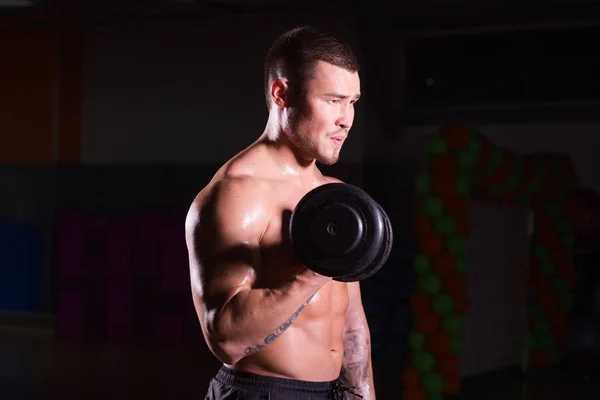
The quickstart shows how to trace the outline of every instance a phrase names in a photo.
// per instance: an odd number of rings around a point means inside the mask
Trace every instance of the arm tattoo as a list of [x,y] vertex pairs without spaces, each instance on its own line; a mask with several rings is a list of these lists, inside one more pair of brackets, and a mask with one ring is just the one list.
[[363,330],[359,329],[355,329],[344,332],[344,357],[341,372],[341,377],[346,384],[355,387],[361,387],[366,384],[370,384],[370,371],[369,367],[370,355],[370,344]]
[[312,299],[316,293],[311,295],[307,301],[301,305],[299,309],[282,325],[273,332],[266,336],[264,340],[263,344],[258,344],[253,347],[247,347],[245,350],[245,354],[247,355],[255,353],[262,349],[274,341],[286,331],[290,327],[292,323],[300,314]]

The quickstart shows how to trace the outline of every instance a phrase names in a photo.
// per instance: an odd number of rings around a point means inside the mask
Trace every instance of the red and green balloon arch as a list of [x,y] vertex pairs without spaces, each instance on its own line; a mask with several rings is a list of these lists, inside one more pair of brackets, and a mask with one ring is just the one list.
[[570,224],[568,198],[577,186],[573,165],[568,156],[559,154],[517,154],[493,144],[482,135],[464,125],[444,125],[439,132],[427,138],[427,168],[416,178],[415,189],[417,199],[414,226],[418,239],[418,250],[414,260],[416,282],[410,301],[415,321],[408,340],[410,348],[407,363],[402,373],[403,389],[403,400],[436,400],[455,395],[461,391],[459,360],[463,335],[463,319],[469,307],[467,292],[467,240],[470,230],[468,215],[469,200],[475,198],[504,205],[530,205],[535,215],[534,231],[531,246],[530,285],[528,299],[528,345],[530,365],[543,368],[560,360],[560,347],[566,337],[568,316],[572,301],[571,291],[575,281],[575,270],[572,255],[575,237]]

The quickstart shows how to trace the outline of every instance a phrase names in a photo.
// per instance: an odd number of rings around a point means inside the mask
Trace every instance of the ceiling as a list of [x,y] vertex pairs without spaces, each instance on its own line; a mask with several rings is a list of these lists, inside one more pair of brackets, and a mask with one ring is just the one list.
[[360,7],[360,16],[367,12],[383,23],[396,20],[404,26],[434,24],[457,24],[478,21],[483,25],[497,20],[526,19],[524,20],[580,18],[600,17],[600,0],[413,0],[388,1],[376,0],[193,0],[30,0],[35,4],[31,7],[3,6],[0,0],[0,14],[7,16],[42,16],[46,19],[55,18],[58,8],[75,10],[77,15],[85,15],[87,19],[108,21],[135,18],[161,18],[210,16],[217,14],[257,12],[261,11],[330,6],[348,9],[354,7]]

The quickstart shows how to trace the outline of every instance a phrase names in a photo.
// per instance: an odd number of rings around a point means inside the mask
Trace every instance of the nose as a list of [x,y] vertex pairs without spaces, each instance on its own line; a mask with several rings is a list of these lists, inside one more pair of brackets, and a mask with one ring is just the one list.
[[342,129],[346,130],[347,132],[351,128],[353,120],[353,112],[352,107],[350,104],[349,106],[341,108],[341,111],[336,122],[336,125]]

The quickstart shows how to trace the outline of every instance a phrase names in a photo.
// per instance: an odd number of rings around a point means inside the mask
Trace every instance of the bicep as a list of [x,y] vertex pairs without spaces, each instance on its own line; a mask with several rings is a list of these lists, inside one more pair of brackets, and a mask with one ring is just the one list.
[[228,204],[225,198],[213,204],[208,202],[202,206],[201,211],[197,211],[199,207],[191,209],[186,220],[186,238],[190,260],[190,274],[193,294],[196,301],[201,303],[208,311],[220,308],[241,290],[250,289],[254,281],[254,274],[257,261],[258,249],[258,228],[243,229],[242,224],[244,209],[234,204]]
[[233,244],[229,246],[222,246],[216,251],[212,251],[210,255],[199,260],[194,267],[196,276],[194,293],[203,303],[208,310],[220,309],[240,291],[251,289],[254,282],[254,270],[255,266],[254,259],[254,250],[247,245],[241,244]]

